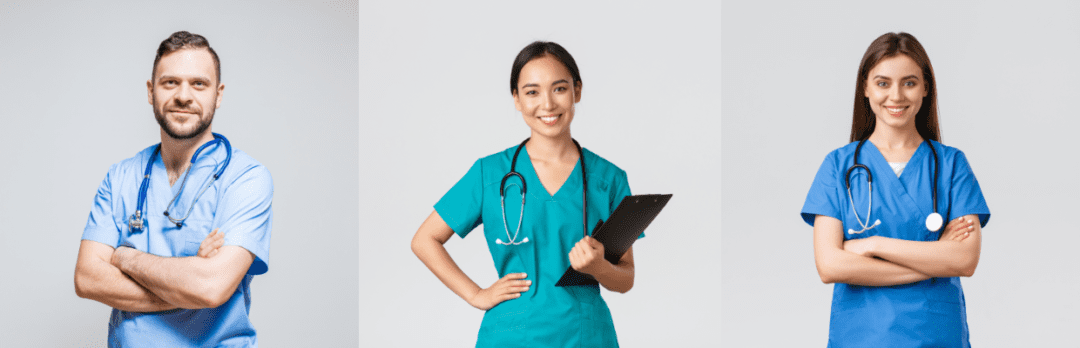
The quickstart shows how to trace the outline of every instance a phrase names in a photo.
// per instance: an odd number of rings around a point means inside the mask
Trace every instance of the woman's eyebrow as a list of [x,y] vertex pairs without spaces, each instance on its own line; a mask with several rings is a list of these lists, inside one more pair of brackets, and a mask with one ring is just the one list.
[[[900,80],[911,79],[916,79],[917,81],[918,77],[917,76],[913,74],[914,75],[910,75],[900,78]],[[881,79],[890,80],[890,78],[882,75],[877,75],[873,78],[877,79]]]
[[[539,84],[535,83],[529,83],[524,85],[520,88],[539,87]],[[570,84],[569,83],[569,81],[565,79],[561,79],[552,83],[552,85],[556,85],[562,83]]]

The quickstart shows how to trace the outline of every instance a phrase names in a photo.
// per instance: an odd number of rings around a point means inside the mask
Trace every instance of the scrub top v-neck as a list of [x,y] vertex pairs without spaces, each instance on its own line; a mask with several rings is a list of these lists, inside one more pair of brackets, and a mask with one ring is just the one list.
[[[529,238],[528,242],[517,245],[503,245],[496,243],[497,239],[508,240],[499,193],[501,179],[509,172],[513,155],[518,145],[476,161],[463,178],[449,190],[435,206],[436,213],[463,239],[476,227],[483,224],[485,238],[499,277],[512,273],[526,273],[533,286],[518,298],[502,302],[486,312],[478,334],[477,347],[618,347],[617,340],[610,312],[596,285],[586,286],[556,287],[554,285],[570,265],[568,255],[574,244],[582,238],[581,167],[579,163],[552,196],[539,180],[526,149],[522,149],[516,167],[526,182],[527,190],[521,227],[517,241]],[[631,194],[625,172],[587,149],[583,149],[585,166],[588,170],[589,226],[607,218],[623,198]],[[521,211],[521,189],[513,185],[518,179],[508,179],[505,200],[505,217],[512,238]]]

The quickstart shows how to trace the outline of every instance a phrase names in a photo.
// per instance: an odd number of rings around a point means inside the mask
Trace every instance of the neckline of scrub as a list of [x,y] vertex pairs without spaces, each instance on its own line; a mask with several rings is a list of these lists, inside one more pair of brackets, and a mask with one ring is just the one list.
[[[523,148],[522,152],[524,156],[523,161],[518,163],[523,166],[524,171],[523,174],[532,174],[527,176],[530,180],[535,182],[535,184],[528,184],[539,186],[542,194],[538,196],[549,201],[555,201],[557,197],[565,191],[571,190],[576,186],[580,185],[580,168],[581,160],[576,161],[573,169],[570,174],[561,184],[553,196],[542,183],[531,161],[531,157],[528,152],[527,148]],[[581,156],[585,155],[586,150],[583,146]],[[576,173],[578,179],[574,179]],[[530,192],[538,192],[531,189]],[[566,187],[571,185],[571,188]]]
[[[926,153],[930,150],[926,148],[928,142],[923,140],[912,155],[905,163],[904,171],[898,175],[892,176],[900,184],[906,188],[903,181],[908,178],[903,175],[908,172],[909,172],[908,167],[914,164],[917,168],[922,168],[923,161],[928,160]],[[872,152],[877,156],[871,155],[869,160],[875,163],[874,167],[885,169],[886,168],[893,172],[893,168],[890,162],[885,159],[883,154],[879,151],[876,145],[869,140],[866,142],[871,144]]]
[[[175,182],[171,184],[168,181],[168,173],[160,153],[155,159],[153,165],[154,167],[151,173],[151,182],[158,181],[154,178],[159,178],[162,185],[167,188],[166,192],[170,192],[170,195],[175,195],[186,175],[190,174],[194,175],[187,184],[191,185],[193,180],[201,173],[203,168],[210,167],[213,171],[210,173],[215,173],[226,157],[223,150],[221,154],[218,149],[225,149],[222,143],[218,142],[203,150],[196,159],[196,163],[192,164],[190,172],[186,169],[180,172]],[[205,184],[205,182],[200,182],[199,185]],[[186,160],[190,161],[190,157]]]
[[897,177],[899,177],[903,171],[906,166],[908,162],[888,162],[888,163],[892,168]]

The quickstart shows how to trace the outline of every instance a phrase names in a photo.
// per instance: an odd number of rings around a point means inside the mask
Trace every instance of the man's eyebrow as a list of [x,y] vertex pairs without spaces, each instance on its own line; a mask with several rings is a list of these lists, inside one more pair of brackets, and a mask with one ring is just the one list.
[[[179,76],[171,75],[162,75],[157,78],[158,81],[163,80],[171,79],[172,80],[185,80],[185,78]],[[191,76],[186,79],[196,80],[194,81],[200,81],[208,83],[212,81],[209,77],[201,76]]]

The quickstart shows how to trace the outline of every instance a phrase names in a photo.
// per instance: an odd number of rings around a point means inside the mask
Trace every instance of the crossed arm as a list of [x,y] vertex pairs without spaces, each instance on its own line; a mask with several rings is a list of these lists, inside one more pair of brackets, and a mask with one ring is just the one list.
[[239,246],[223,246],[223,235],[216,231],[204,240],[196,257],[161,257],[126,247],[115,248],[95,241],[83,240],[81,244],[75,274],[75,286],[78,296],[98,301],[116,309],[133,312],[149,312],[169,310],[179,308],[194,309],[218,307],[227,301],[235,291],[254,259],[254,254]]
[[934,277],[970,277],[974,272],[978,262],[981,248],[981,230],[977,215],[969,215],[950,221],[938,241],[913,241],[874,236],[863,239],[844,241],[842,223],[835,218],[817,215],[814,225],[814,239],[815,261],[819,275],[824,283],[843,283],[870,286],[886,286],[904,284],[925,280]]

